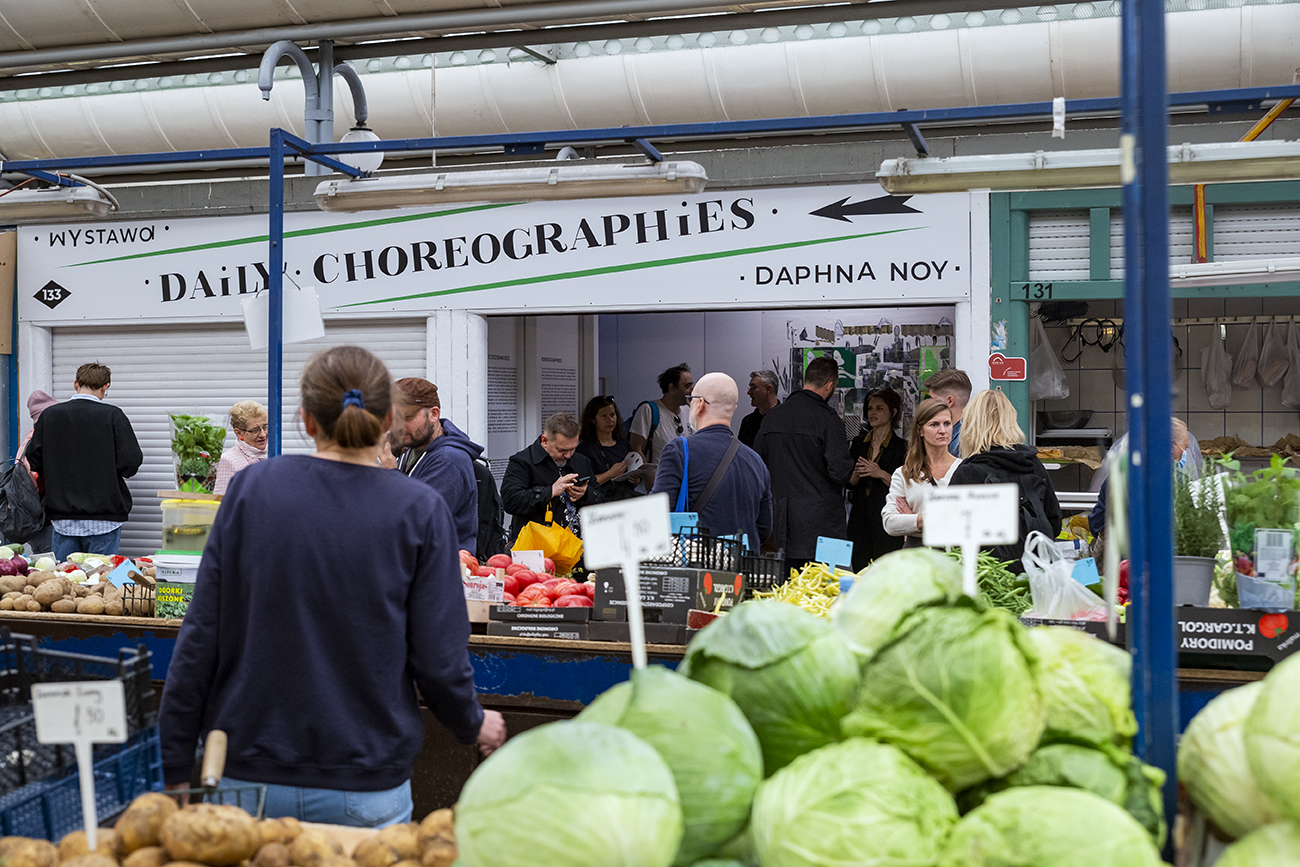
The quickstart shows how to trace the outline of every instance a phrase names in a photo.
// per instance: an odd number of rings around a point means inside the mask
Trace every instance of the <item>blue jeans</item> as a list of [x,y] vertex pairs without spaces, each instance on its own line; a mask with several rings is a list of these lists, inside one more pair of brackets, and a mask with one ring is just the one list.
[[[267,818],[293,817],[301,821],[361,827],[378,828],[411,821],[413,812],[410,780],[396,787],[386,791],[362,792],[266,784],[265,814]],[[222,781],[221,788],[260,785],[227,778]]]
[[121,529],[120,527],[108,533],[81,537],[63,535],[56,530],[53,531],[53,551],[56,561],[65,562],[70,555],[76,552],[106,555],[116,555],[119,548]]

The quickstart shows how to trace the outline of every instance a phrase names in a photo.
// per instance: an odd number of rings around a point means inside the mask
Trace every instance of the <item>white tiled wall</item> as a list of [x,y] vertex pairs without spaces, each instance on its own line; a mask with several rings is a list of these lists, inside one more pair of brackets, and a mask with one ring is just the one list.
[[[1202,351],[1207,345],[1216,326],[1174,326],[1174,335],[1183,352],[1176,354],[1171,386],[1174,414],[1187,422],[1191,433],[1201,440],[1234,434],[1252,445],[1270,446],[1288,433],[1300,433],[1300,413],[1281,407],[1281,383],[1271,387],[1233,388],[1232,402],[1226,411],[1214,411],[1208,404],[1200,370]],[[1125,432],[1124,393],[1115,385],[1112,370],[1117,351],[1107,353],[1089,345],[1073,363],[1061,361],[1072,391],[1067,399],[1041,402],[1040,410],[1092,409],[1094,413],[1088,427],[1111,427],[1116,439]],[[1174,319],[1271,315],[1300,315],[1300,298],[1238,298],[1223,300],[1174,300]],[[1073,327],[1047,326],[1048,337],[1061,360],[1063,348],[1070,357],[1078,353],[1077,341],[1066,345]],[[1226,350],[1235,358],[1247,334],[1248,324],[1227,324]],[[1122,302],[1089,302],[1089,318],[1122,317]],[[1261,324],[1260,341],[1262,346],[1268,328]],[[1285,339],[1286,324],[1278,324],[1281,339]],[[1091,340],[1093,328],[1085,329]]]

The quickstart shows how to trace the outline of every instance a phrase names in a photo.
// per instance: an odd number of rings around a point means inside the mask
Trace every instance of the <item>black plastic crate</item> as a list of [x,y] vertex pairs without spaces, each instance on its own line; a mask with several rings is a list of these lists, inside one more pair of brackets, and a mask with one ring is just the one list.
[[[119,679],[123,684],[129,738],[155,725],[156,715],[149,651],[142,645],[135,649],[122,648],[116,659],[43,649],[34,636],[19,635],[0,629],[0,796],[51,777],[74,765],[76,761],[72,745],[41,744],[37,740],[31,700],[31,684]],[[121,745],[98,745],[93,754],[97,762],[121,751]]]
[[711,535],[706,528],[688,528],[673,536],[671,553],[667,556],[645,561],[650,563],[675,567],[740,572],[739,565],[742,548],[740,541]]
[[765,554],[743,550],[740,555],[740,565],[738,571],[744,576],[747,595],[756,592],[769,592],[776,586],[789,579],[784,567],[785,561],[783,552],[772,554]]

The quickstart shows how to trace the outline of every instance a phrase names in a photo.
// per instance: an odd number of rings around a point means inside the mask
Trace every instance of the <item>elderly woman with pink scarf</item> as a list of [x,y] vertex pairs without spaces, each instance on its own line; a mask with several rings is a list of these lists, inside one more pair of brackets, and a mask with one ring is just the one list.
[[233,475],[248,466],[266,459],[269,427],[266,407],[252,400],[246,400],[235,404],[230,411],[231,426],[235,433],[237,441],[233,447],[226,449],[218,463],[214,494],[223,495]]

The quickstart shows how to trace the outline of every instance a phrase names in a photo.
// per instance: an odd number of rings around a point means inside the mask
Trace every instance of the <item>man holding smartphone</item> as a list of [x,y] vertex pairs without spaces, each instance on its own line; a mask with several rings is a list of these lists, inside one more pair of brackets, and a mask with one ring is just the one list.
[[546,420],[541,436],[533,444],[511,457],[502,481],[501,496],[505,510],[511,515],[510,545],[528,522],[544,522],[548,504],[552,512],[552,520],[579,534],[577,508],[604,500],[599,486],[589,484],[596,473],[589,460],[576,452],[579,441],[579,423],[568,413],[556,413]]

